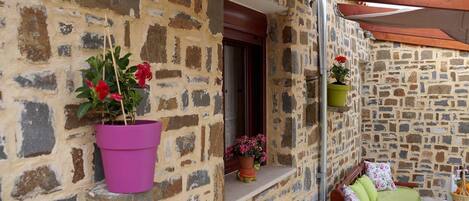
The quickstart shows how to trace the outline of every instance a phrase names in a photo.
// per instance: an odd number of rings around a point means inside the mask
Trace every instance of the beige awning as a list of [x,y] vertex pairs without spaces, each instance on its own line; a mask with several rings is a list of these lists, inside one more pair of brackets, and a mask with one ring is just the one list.
[[447,10],[443,9],[421,8],[417,8],[413,9],[405,9],[391,12],[371,14],[359,15],[346,16],[347,19],[381,25],[411,28],[436,28],[441,30],[456,40],[464,43],[469,44],[469,11]]

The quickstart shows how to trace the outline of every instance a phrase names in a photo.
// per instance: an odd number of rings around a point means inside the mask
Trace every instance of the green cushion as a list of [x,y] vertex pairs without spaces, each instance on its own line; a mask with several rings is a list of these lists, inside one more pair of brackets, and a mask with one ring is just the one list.
[[421,201],[421,199],[419,193],[415,190],[411,188],[403,187],[396,187],[398,188],[394,191],[382,191],[378,192],[378,197],[377,201]]
[[378,196],[378,192],[374,184],[368,176],[365,175],[361,177],[356,181],[358,182],[362,185],[367,193],[368,197],[369,197],[370,201],[377,201]]
[[363,186],[362,186],[360,182],[355,182],[353,185],[349,186],[355,193],[359,200],[362,201],[370,201],[370,200],[366,191]]

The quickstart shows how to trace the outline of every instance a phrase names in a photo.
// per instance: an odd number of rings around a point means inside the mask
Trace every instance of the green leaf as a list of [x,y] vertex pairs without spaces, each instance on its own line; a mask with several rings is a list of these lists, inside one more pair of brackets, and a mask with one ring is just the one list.
[[82,103],[79,107],[79,108],[77,112],[77,116],[80,120],[83,116],[87,115],[86,114],[92,106],[93,104],[89,102],[85,103]]
[[77,92],[82,92],[88,89],[88,87],[87,86],[83,86],[78,88],[74,91]]
[[120,58],[120,54],[121,48],[120,46],[116,46],[114,51],[114,55],[116,59],[119,59]]
[[93,56],[89,58],[88,57],[87,61],[91,68],[96,68],[100,65],[98,65],[98,61],[97,61],[96,57]]
[[75,97],[79,98],[92,98],[91,95],[91,90],[86,90],[82,92]]
[[96,85],[98,84],[99,80],[101,80],[101,76],[97,76],[93,78],[92,82],[97,84]]
[[132,74],[136,72],[137,71],[137,67],[135,66],[133,66],[129,68],[126,70],[126,73],[132,73]]
[[129,60],[127,59],[119,59],[117,63],[118,63],[119,67],[123,70],[125,70],[127,67],[129,63]]
[[254,165],[255,170],[258,170],[256,171],[260,170],[260,166],[261,167],[259,163],[256,162]]
[[120,59],[129,59],[132,54],[130,53],[128,53],[125,55]]

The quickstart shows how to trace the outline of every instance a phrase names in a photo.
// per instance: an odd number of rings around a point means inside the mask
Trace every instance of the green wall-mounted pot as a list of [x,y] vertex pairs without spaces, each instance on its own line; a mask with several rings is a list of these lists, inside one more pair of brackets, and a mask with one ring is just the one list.
[[350,90],[350,86],[346,85],[332,84],[328,84],[327,92],[328,92],[327,98],[328,100],[328,104],[329,106],[338,107],[342,107],[346,106],[347,101],[348,91]]

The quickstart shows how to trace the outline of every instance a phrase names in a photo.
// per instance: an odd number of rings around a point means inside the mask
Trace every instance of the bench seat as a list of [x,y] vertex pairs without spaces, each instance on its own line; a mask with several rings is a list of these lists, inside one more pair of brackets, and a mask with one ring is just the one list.
[[[377,201],[421,201],[420,195],[417,190],[413,189],[419,186],[414,183],[399,182],[395,182],[397,189],[396,191],[382,191],[378,192],[378,197]],[[342,186],[347,185],[351,185],[361,176],[365,174],[365,163],[361,162],[349,172],[343,180],[339,182],[332,191],[330,195],[331,201],[345,201],[345,196],[342,190]]]
[[377,201],[401,201],[399,200],[406,201],[421,201],[421,199],[419,193],[414,189],[408,187],[404,187],[398,186],[396,190],[394,191],[382,191],[378,192],[378,197]]

